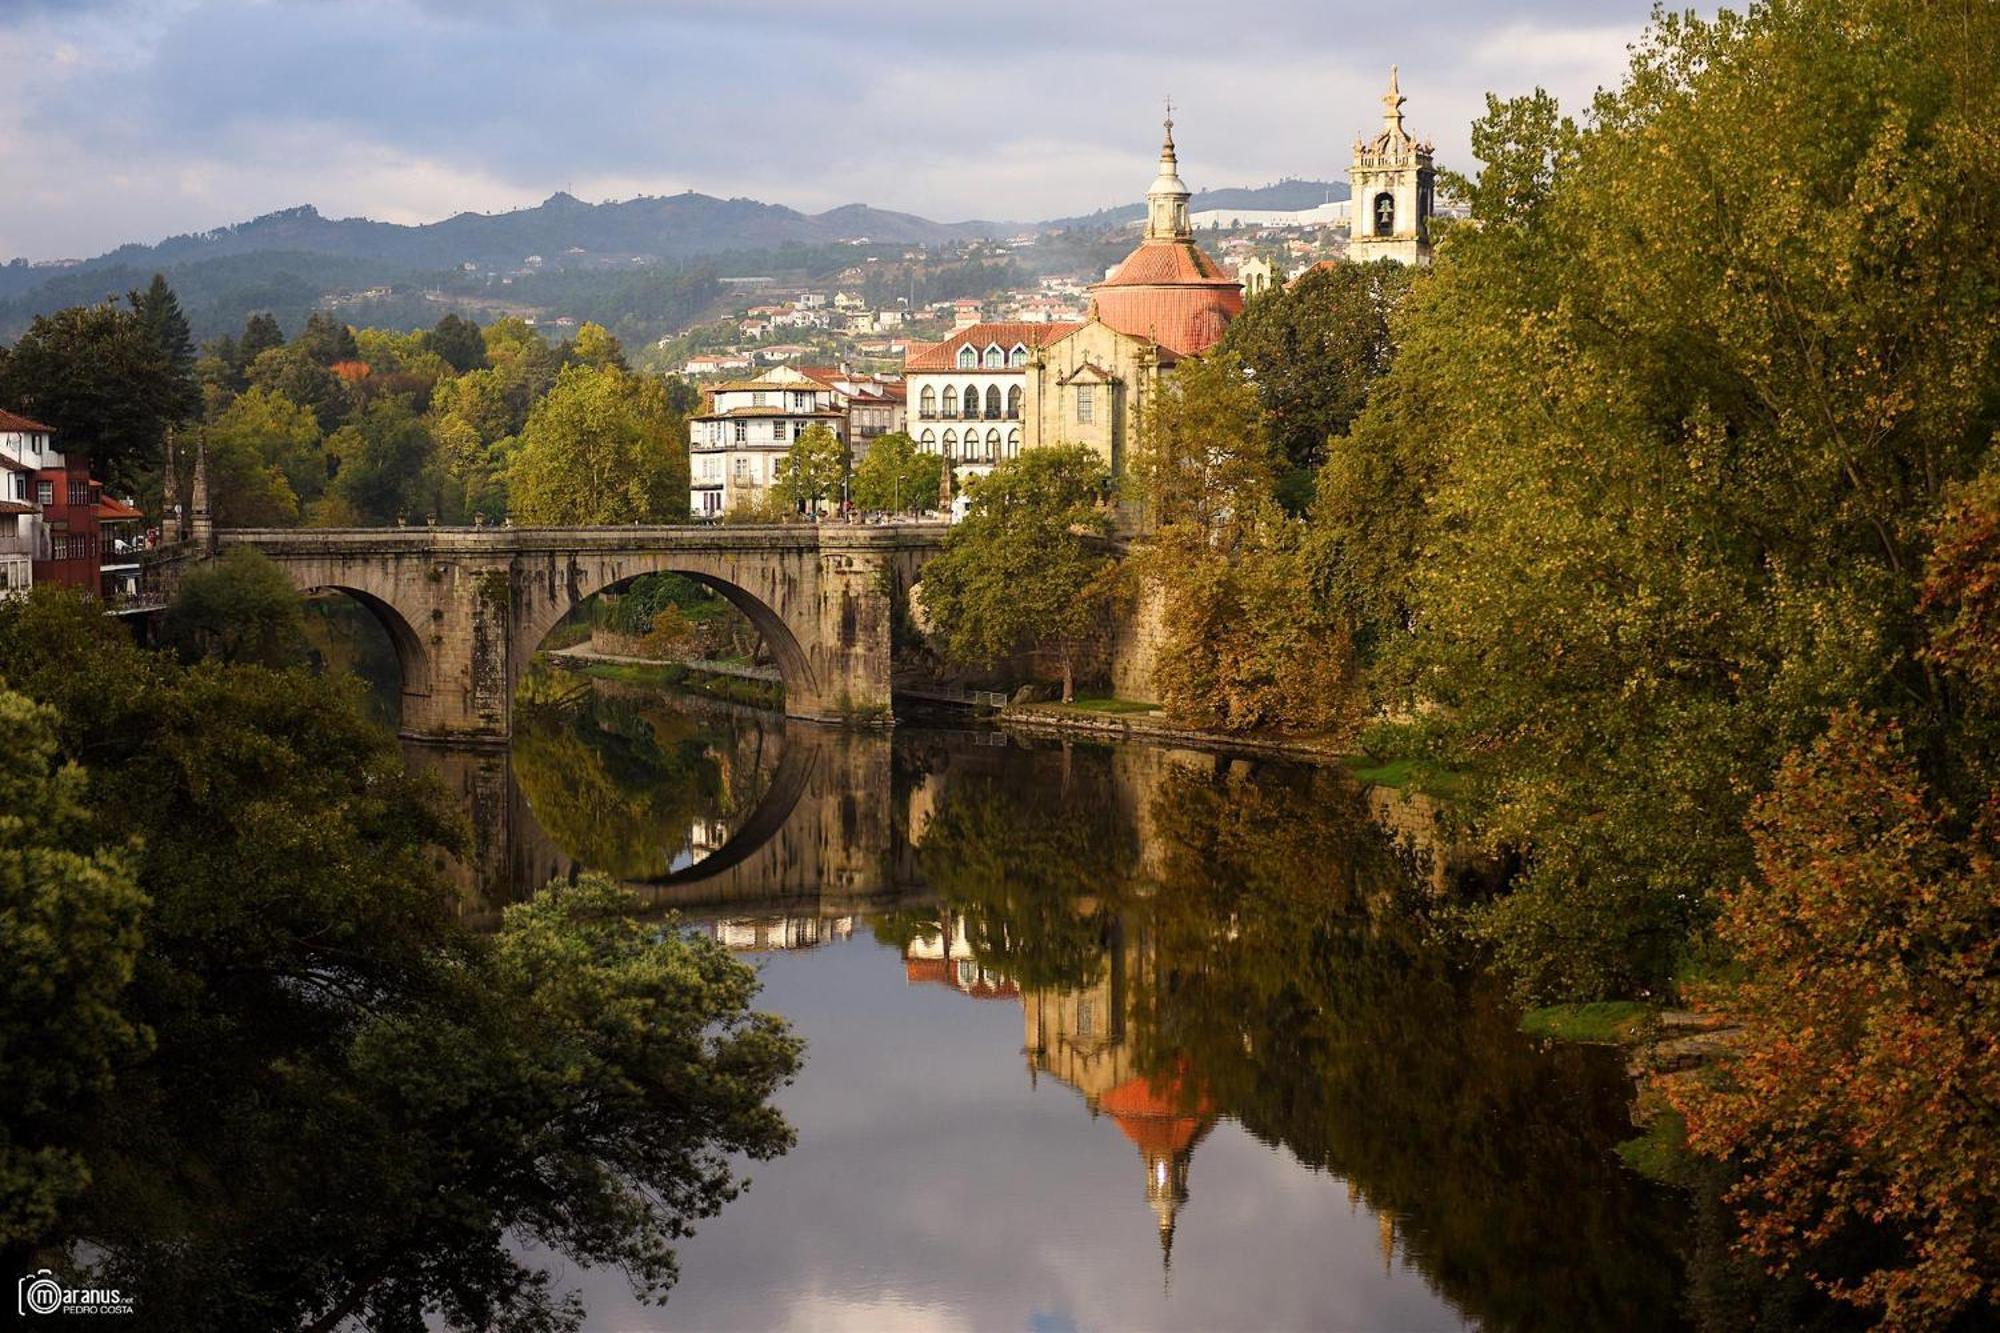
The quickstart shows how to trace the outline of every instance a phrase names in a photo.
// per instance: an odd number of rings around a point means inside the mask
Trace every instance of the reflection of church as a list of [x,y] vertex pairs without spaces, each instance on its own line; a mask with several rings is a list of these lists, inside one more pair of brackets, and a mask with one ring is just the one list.
[[851,937],[854,926],[854,917],[785,916],[769,918],[735,918],[718,920],[712,923],[713,936],[728,950],[746,952],[792,951],[809,949]]
[[1191,1154],[1218,1118],[1184,1063],[1168,1073],[1144,1074],[1134,1066],[1128,1029],[1132,1016],[1131,972],[1148,964],[1151,951],[1141,943],[1116,942],[1096,979],[1082,988],[1020,991],[1012,982],[980,967],[972,956],[962,919],[949,919],[938,933],[912,941],[904,953],[909,982],[936,982],[982,999],[1021,998],[1024,1016],[1024,1049],[1031,1081],[1045,1074],[1079,1092],[1093,1116],[1106,1115],[1138,1151],[1144,1167],[1144,1196],[1156,1219],[1163,1261],[1168,1264],[1180,1207],[1187,1201]]

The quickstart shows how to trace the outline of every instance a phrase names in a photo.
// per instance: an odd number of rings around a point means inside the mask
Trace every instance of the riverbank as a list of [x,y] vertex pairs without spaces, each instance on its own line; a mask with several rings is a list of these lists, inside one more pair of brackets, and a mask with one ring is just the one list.
[[783,710],[783,685],[777,669],[734,663],[703,660],[681,663],[604,653],[579,646],[547,651],[548,660],[561,668],[605,680],[654,688],[665,688],[769,711]]
[[1112,698],[1062,703],[1009,704],[998,711],[996,721],[1005,729],[1033,734],[1090,736],[1099,739],[1172,745],[1215,752],[1290,760],[1321,766],[1355,766],[1358,760],[1350,743],[1323,736],[1292,737],[1220,732],[1174,723],[1150,705]]

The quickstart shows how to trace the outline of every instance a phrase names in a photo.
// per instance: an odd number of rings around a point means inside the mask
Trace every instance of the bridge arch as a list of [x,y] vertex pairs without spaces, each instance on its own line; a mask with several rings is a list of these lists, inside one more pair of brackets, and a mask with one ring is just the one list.
[[746,617],[760,634],[778,669],[788,697],[817,697],[821,692],[811,655],[782,615],[754,591],[724,576],[698,559],[661,556],[618,561],[610,570],[572,569],[567,580],[570,599],[550,598],[521,621],[517,660],[523,670],[556,625],[590,597],[619,593],[643,576],[673,573],[717,592]]
[[427,693],[431,674],[430,656],[419,633],[400,609],[374,592],[344,583],[321,583],[311,586],[301,586],[298,591],[307,596],[323,593],[337,593],[362,607],[383,630],[391,643],[399,668],[399,705],[403,714],[410,713],[410,695]]

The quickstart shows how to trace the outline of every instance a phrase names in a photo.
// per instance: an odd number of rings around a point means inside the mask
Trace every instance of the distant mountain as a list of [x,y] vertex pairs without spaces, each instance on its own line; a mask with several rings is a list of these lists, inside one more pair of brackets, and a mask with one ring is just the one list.
[[[853,203],[815,214],[747,199],[721,199],[692,192],[592,205],[560,191],[536,206],[498,214],[464,213],[422,226],[326,216],[307,204],[204,233],[172,237],[152,245],[132,243],[79,263],[32,266],[21,260],[0,267],[0,342],[17,337],[35,315],[140,289],[158,271],[174,284],[199,339],[239,330],[249,311],[272,310],[289,333],[314,309],[335,300],[357,321],[392,327],[426,327],[448,308],[483,319],[509,307],[602,318],[633,339],[673,331],[700,306],[700,287],[673,275],[697,262],[724,276],[764,272],[830,273],[858,261],[850,246],[935,246],[1051,228],[1110,231],[1143,216],[1142,203],[1043,224],[979,221],[945,223]],[[1285,181],[1257,188],[1206,191],[1194,196],[1194,208],[1298,209],[1347,196],[1344,183]],[[613,282],[614,269],[631,281]]]
[[[1348,183],[1289,179],[1258,187],[1241,187],[1199,191],[1192,196],[1189,207],[1192,212],[1220,209],[1298,211],[1313,208],[1330,201],[1342,201],[1351,197]],[[1083,228],[1120,226],[1144,220],[1145,210],[1144,202],[1135,202],[1089,214],[1054,220],[1041,224],[1047,228]]]

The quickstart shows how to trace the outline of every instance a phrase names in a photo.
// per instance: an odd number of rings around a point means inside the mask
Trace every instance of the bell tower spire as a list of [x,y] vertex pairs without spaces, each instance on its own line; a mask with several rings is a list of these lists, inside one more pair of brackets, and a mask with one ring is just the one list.
[[1417,140],[1406,130],[1398,68],[1392,65],[1381,101],[1383,109],[1382,129],[1371,139],[1356,139],[1351,176],[1349,258],[1361,263],[1391,258],[1406,264],[1427,264],[1431,257],[1429,225],[1434,203],[1433,145]]

